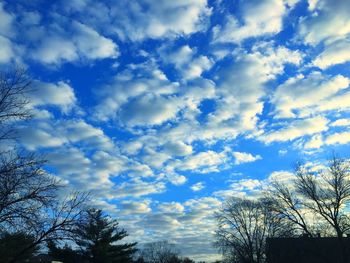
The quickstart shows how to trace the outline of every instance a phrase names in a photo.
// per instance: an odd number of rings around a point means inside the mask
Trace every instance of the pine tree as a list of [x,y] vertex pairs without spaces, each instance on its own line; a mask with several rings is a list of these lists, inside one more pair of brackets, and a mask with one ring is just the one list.
[[25,248],[30,246],[34,241],[34,237],[27,234],[23,232],[16,232],[14,233],[4,232],[0,234],[0,262],[10,262],[16,258],[16,262],[32,262],[30,260],[38,250],[39,248],[38,246],[34,246],[30,249],[26,250],[27,251],[20,256],[18,256],[17,253]]
[[75,233],[76,237],[76,244],[80,247],[83,256],[86,261],[93,263],[122,263],[132,262],[132,254],[136,251],[135,247],[136,243],[117,244],[117,242],[128,236],[127,232],[125,230],[118,227],[118,222],[103,214],[102,210],[90,209],[87,212],[85,217],[79,224]]

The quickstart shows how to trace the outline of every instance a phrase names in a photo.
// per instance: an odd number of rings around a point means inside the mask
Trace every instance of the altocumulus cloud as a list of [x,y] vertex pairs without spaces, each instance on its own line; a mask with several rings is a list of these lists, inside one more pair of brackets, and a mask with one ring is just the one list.
[[322,161],[332,149],[345,155],[350,142],[350,75],[348,71],[350,56],[350,2],[346,0],[293,0],[215,1],[200,0],[162,1],[141,0],[101,1],[90,0],[45,2],[41,1],[5,1],[0,2],[0,67],[7,70],[10,65],[19,64],[26,68],[32,77],[33,90],[28,94],[29,108],[33,113],[33,120],[19,123],[19,140],[26,149],[44,154],[48,160],[47,170],[63,179],[71,189],[87,190],[93,192],[95,205],[118,217],[122,226],[130,232],[130,240],[142,243],[165,239],[175,242],[183,254],[198,260],[214,260],[221,257],[212,245],[215,224],[213,214],[220,206],[223,199],[230,196],[254,198],[274,180],[287,184],[293,179],[291,163],[302,158],[313,167],[322,167]]

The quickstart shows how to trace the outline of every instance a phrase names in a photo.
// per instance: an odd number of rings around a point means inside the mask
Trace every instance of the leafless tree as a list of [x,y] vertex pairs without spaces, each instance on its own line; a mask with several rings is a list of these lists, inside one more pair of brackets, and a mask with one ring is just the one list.
[[27,251],[51,241],[66,240],[74,240],[74,230],[84,210],[84,208],[88,195],[77,192],[71,194],[65,199],[54,202],[42,209],[40,215],[36,215],[32,218],[25,218],[24,222],[25,229],[28,234],[34,238],[33,242],[28,245],[17,252],[15,256],[7,261],[9,263],[14,263]]
[[[291,234],[292,233],[296,235],[305,234],[309,236],[313,236],[316,234],[313,230],[315,226],[311,225],[307,217],[310,216],[309,210],[305,206],[302,200],[292,185],[287,185],[277,181],[273,181],[270,185],[270,190],[265,194],[271,203],[271,207],[272,211],[282,218],[291,222],[292,228]],[[295,182],[291,182],[292,184]]]
[[243,199],[235,198],[231,198],[224,203],[222,208],[216,215],[218,226],[216,233],[216,246],[220,248],[225,256],[230,258],[230,262],[260,263],[265,261],[265,253],[266,237],[284,236],[289,227],[285,227],[283,220],[274,213],[271,212],[269,201],[264,199],[256,200]]
[[318,172],[312,172],[304,166],[298,165],[296,172],[297,179],[296,184],[297,191],[304,197],[304,205],[314,213],[321,217],[331,226],[338,237],[342,237],[349,229],[349,218],[346,212],[348,208],[348,204],[350,199],[350,169],[349,162],[340,158],[334,156],[330,161],[326,171]]
[[28,94],[31,88],[31,79],[27,76],[26,71],[22,68],[18,67],[14,69],[7,72],[0,72],[0,139],[12,138],[14,130],[13,125],[14,121],[27,119],[31,117],[30,109],[27,107],[29,102],[27,98]]
[[174,263],[181,262],[181,261],[178,256],[179,255],[179,251],[177,250],[175,246],[167,241],[160,241],[158,242],[154,242],[146,244],[142,250],[140,252],[140,256],[145,262],[150,263]]
[[[17,121],[31,118],[27,96],[31,88],[30,84],[31,82],[24,70],[16,68],[8,73],[0,73],[0,233],[10,233],[23,232],[33,237],[33,242],[20,250],[11,258],[6,262],[15,262],[27,251],[52,239],[57,239],[70,238],[69,234],[80,215],[88,195],[83,193],[68,193],[66,198],[60,198],[60,193],[66,190],[57,178],[47,173],[43,168],[46,162],[38,154],[25,152],[13,139],[15,139]],[[6,142],[11,139],[13,144],[16,145],[15,149],[5,148]]]

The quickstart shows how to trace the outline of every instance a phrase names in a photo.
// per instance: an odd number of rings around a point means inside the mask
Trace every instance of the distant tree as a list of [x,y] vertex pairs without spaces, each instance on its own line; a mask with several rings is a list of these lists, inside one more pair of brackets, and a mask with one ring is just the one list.
[[225,202],[220,210],[216,215],[218,226],[216,233],[216,246],[220,248],[226,258],[229,262],[250,263],[260,263],[265,262],[265,252],[266,238],[287,235],[289,228],[285,226],[283,220],[270,210],[270,202],[264,199],[254,200],[234,198],[230,198]]
[[195,261],[187,257],[186,257],[182,259],[181,262],[182,263],[195,263]]
[[120,229],[117,221],[103,214],[101,210],[91,209],[86,211],[85,215],[77,226],[76,230],[74,231],[75,235],[75,241],[81,252],[84,259],[92,263],[123,263],[132,262],[132,257],[136,249],[135,248],[136,243],[132,243],[116,244],[129,235],[127,233],[124,229]]
[[[4,232],[0,234],[0,262],[9,262],[15,258],[17,258],[16,262],[30,262],[30,260],[38,250],[40,248],[37,246],[32,246],[33,242],[35,242],[35,238],[23,232],[10,233],[8,232]],[[31,245],[31,249],[28,249],[22,254],[18,257],[17,254],[18,250],[23,250]]]
[[57,244],[53,241],[51,240],[47,242],[48,251],[48,255],[52,258],[58,261],[60,261],[66,263],[72,263],[83,262],[83,260],[82,256],[79,252],[79,251],[72,249],[67,243],[62,247],[57,246]]
[[159,242],[154,242],[146,244],[140,253],[144,261],[148,263],[181,263],[181,260],[179,256],[179,252],[173,244],[171,244],[167,241],[157,241]]

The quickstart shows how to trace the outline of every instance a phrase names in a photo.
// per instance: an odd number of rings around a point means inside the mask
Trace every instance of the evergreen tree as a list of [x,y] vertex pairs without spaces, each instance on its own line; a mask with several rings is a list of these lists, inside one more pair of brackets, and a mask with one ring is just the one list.
[[32,262],[30,260],[38,250],[38,246],[33,246],[20,256],[17,255],[19,251],[31,245],[34,241],[34,237],[22,232],[11,233],[5,232],[0,234],[0,262],[10,262],[16,258],[16,262],[20,263],[21,262]]
[[56,246],[58,245],[54,242],[50,240],[47,244],[47,246],[49,250],[48,254],[49,256],[57,261],[60,261],[66,263],[72,263],[83,262],[82,256],[77,249],[76,251],[66,244],[62,247]]
[[76,244],[80,247],[83,258],[89,262],[94,263],[123,263],[132,262],[132,254],[136,251],[135,247],[136,243],[117,244],[117,242],[128,236],[127,232],[125,230],[118,227],[118,222],[103,214],[101,210],[91,209],[87,211],[86,215],[78,225],[76,232]]

